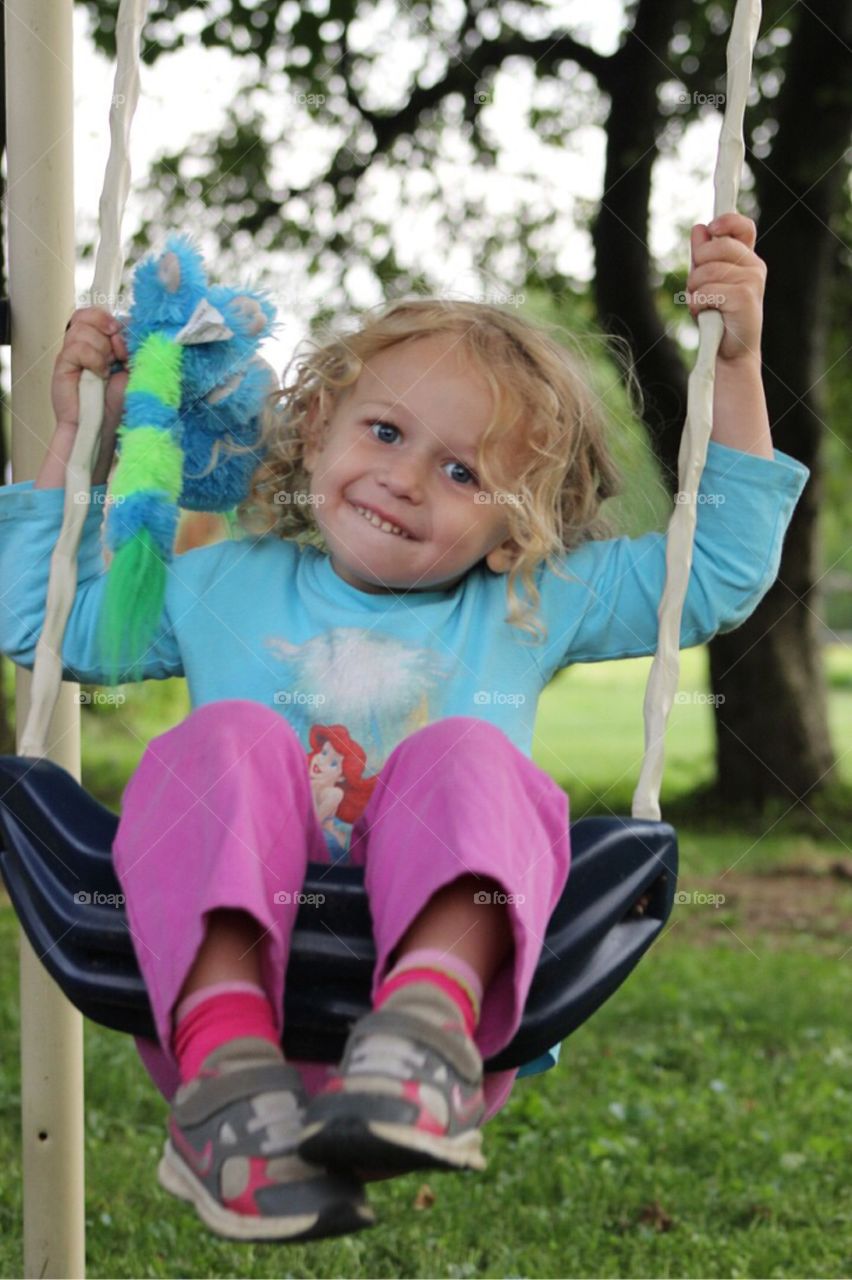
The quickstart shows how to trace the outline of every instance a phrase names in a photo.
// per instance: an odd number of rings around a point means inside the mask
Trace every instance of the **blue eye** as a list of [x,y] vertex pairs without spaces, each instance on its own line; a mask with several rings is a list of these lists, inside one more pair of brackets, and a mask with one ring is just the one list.
[[[401,435],[400,429],[393,424],[383,420],[372,420],[369,424],[371,431],[376,427],[389,430]],[[464,464],[456,461],[451,461],[447,466],[460,468],[474,485],[478,484],[475,474],[468,469]],[[394,443],[386,438],[381,440],[382,443]],[[379,439],[379,437],[374,434],[374,438]]]
[[[370,423],[371,429],[376,426],[386,428],[399,434],[399,430],[395,425],[379,420],[377,420]],[[389,442],[388,440],[383,442]]]
[[446,465],[452,467],[456,467],[460,468],[473,483],[474,485],[477,483],[475,475],[463,464],[456,462],[451,462]]

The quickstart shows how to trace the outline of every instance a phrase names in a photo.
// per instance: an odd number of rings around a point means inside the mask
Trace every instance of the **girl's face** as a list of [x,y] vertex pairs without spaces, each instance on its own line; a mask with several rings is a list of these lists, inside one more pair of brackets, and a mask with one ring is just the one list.
[[[310,474],[314,513],[330,551],[333,568],[341,578],[364,592],[451,589],[484,557],[493,572],[506,572],[512,563],[506,507],[479,488],[476,471],[477,444],[489,421],[492,396],[483,378],[465,364],[458,336],[433,335],[389,348],[366,363],[356,383],[344,394],[329,422],[324,447],[306,446],[305,467]],[[357,508],[366,508],[403,530],[406,536],[371,523]]]

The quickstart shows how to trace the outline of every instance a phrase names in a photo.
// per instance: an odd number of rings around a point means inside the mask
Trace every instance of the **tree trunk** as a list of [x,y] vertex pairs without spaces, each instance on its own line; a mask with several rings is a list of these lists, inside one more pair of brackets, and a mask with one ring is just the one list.
[[[831,781],[834,762],[827,721],[826,682],[819,633],[821,563],[818,519],[823,493],[821,446],[824,416],[823,385],[834,235],[829,227],[840,200],[846,168],[843,155],[852,122],[852,87],[849,80],[848,47],[852,39],[852,7],[847,0],[830,0],[818,16],[809,6],[798,6],[798,20],[779,102],[777,135],[768,163],[749,156],[760,210],[758,251],[768,268],[763,344],[764,379],[775,446],[807,464],[812,472],[787,534],[778,580],[745,625],[709,645],[713,692],[724,697],[716,711],[718,791],[724,802],[759,804],[772,795],[794,802]],[[819,67],[818,91],[814,94],[813,67]]]
[[612,101],[606,126],[607,140],[603,196],[592,230],[595,259],[594,289],[598,320],[605,332],[627,340],[644,401],[643,418],[656,453],[670,480],[673,493],[677,488],[677,449],[685,414],[687,375],[677,347],[668,335],[656,307],[651,279],[652,265],[647,241],[652,171],[657,152],[657,134],[660,124],[657,101],[658,84],[671,77],[667,65],[667,46],[683,7],[680,0],[642,0],[637,10],[633,29],[597,79]]
[[[852,115],[845,48],[850,42],[848,0],[835,0],[821,19],[801,5],[778,107],[779,128],[768,165],[749,156],[761,211],[757,250],[768,266],[763,348],[765,382],[775,445],[810,466],[813,475],[801,498],[788,531],[779,579],[754,614],[736,631],[710,642],[712,689],[726,699],[716,707],[719,799],[758,808],[769,794],[798,797],[829,781],[833,757],[828,730],[824,672],[817,628],[819,541],[821,393],[828,311],[830,221],[846,170],[842,158]],[[601,327],[629,339],[645,404],[643,415],[655,452],[675,487],[678,448],[685,416],[687,371],[654,306],[647,229],[652,166],[655,159],[656,88],[664,76],[667,42],[679,13],[677,2],[651,4],[641,0],[633,33],[614,57],[603,87],[611,94],[604,193],[593,231],[596,300]],[[813,66],[820,67],[820,94],[813,94]]]

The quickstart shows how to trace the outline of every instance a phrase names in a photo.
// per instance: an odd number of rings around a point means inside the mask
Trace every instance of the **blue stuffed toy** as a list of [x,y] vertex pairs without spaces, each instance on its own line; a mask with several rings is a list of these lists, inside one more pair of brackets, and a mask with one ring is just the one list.
[[[125,399],[125,418],[118,432],[119,459],[112,484],[112,501],[106,521],[106,545],[113,551],[101,617],[101,636],[106,670],[112,684],[137,663],[154,636],[165,598],[166,566],[172,557],[180,509],[229,513],[248,493],[251,476],[263,458],[260,416],[264,401],[279,387],[273,369],[256,354],[261,341],[272,332],[276,312],[265,293],[208,284],[201,256],[188,237],[171,235],[162,254],[139,263],[134,275],[134,296],[126,331],[130,370]],[[246,452],[230,453],[223,442],[249,447]],[[122,662],[128,642],[132,661]]]

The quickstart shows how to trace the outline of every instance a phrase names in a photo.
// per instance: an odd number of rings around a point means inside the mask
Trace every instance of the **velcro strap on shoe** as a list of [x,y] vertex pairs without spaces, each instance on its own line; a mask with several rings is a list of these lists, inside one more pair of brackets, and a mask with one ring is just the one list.
[[[302,1106],[306,1105],[307,1098],[299,1072],[291,1064],[280,1062],[249,1065],[240,1070],[209,1077],[199,1076],[185,1086],[188,1092],[186,1097],[174,1104],[175,1117],[182,1126],[200,1122],[223,1107],[235,1102],[251,1098],[258,1094],[283,1091],[293,1092]],[[193,1091],[189,1092],[190,1085],[197,1085]]]
[[460,1076],[473,1085],[478,1083],[482,1075],[482,1061],[475,1043],[465,1034],[455,1033],[400,1010],[376,1010],[364,1016],[357,1022],[357,1034],[352,1034],[341,1068],[346,1069],[356,1042],[365,1036],[376,1034],[399,1035],[432,1049],[450,1063]]

